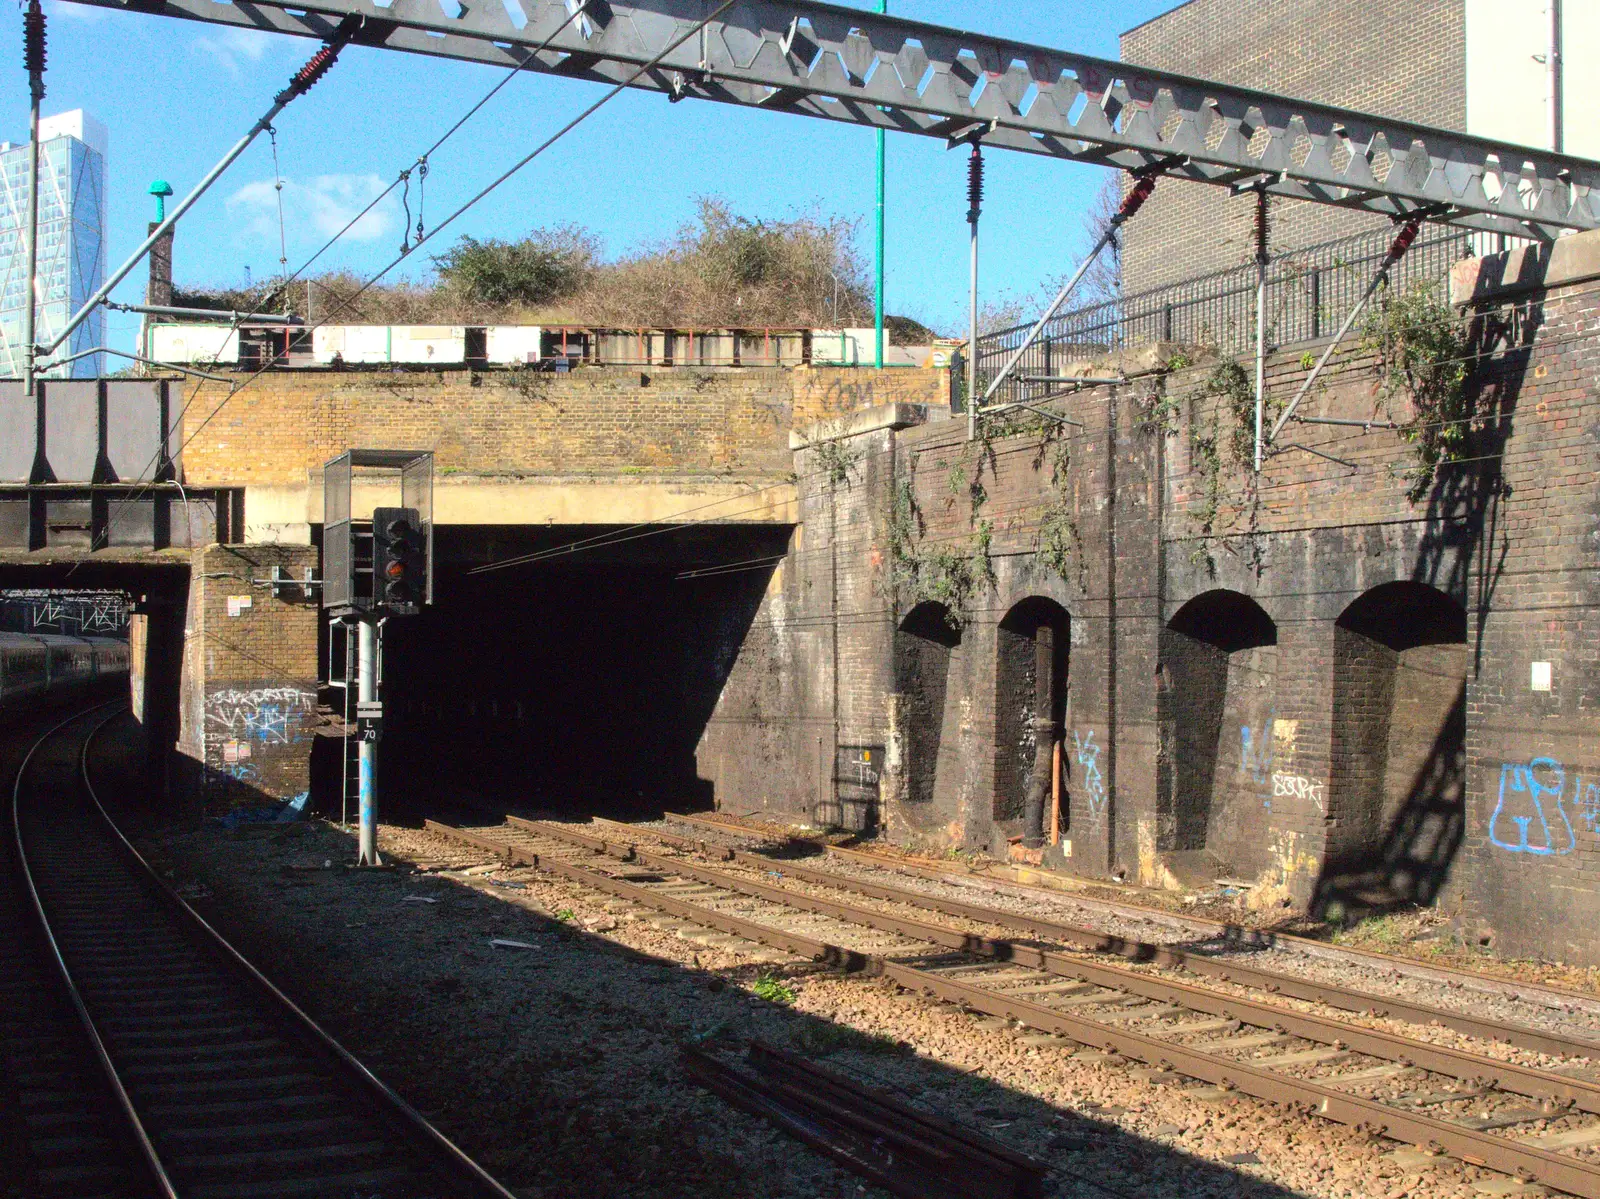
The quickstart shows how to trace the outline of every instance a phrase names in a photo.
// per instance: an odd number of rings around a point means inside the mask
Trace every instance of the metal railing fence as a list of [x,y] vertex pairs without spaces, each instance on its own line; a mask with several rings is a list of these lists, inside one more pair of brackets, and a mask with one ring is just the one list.
[[[991,402],[1039,399],[1058,389],[1047,383],[1022,383],[1022,377],[1055,375],[1069,363],[1160,341],[1211,346],[1230,356],[1254,352],[1256,265],[1246,265],[1058,314],[1052,318]],[[1332,335],[1370,282],[1394,239],[1393,231],[1382,229],[1281,254],[1269,266],[1266,297],[1268,346],[1279,347]],[[1446,283],[1451,264],[1474,253],[1472,234],[1440,229],[1419,239],[1391,273],[1391,285],[1400,292],[1419,282]],[[1034,326],[1032,322],[979,336],[977,344],[977,370],[981,387],[1000,372]]]

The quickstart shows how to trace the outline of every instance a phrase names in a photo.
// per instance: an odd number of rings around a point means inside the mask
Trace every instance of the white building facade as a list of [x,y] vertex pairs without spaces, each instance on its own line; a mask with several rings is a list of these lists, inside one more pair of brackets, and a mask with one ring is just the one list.
[[[40,169],[36,319],[36,341],[44,343],[54,339],[70,318],[101,285],[106,273],[106,184],[107,134],[104,126],[84,110],[75,110],[40,120]],[[0,142],[0,377],[21,377],[23,362],[23,326],[27,293],[26,244],[28,198],[28,146]],[[56,354],[62,356],[104,345],[104,309],[91,315]],[[40,373],[48,377],[93,377],[101,374],[103,355],[95,354]]]

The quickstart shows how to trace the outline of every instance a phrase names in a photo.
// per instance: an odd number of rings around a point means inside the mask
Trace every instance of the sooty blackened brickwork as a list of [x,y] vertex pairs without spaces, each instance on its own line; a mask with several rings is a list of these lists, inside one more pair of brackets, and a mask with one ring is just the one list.
[[[827,743],[885,745],[879,818],[890,839],[937,849],[957,847],[1160,886],[1225,875],[1247,878],[1254,904],[1309,906],[1334,916],[1435,900],[1470,930],[1509,951],[1600,962],[1600,941],[1588,917],[1600,895],[1600,648],[1593,633],[1600,503],[1593,486],[1600,440],[1600,246],[1575,237],[1548,290],[1480,291],[1469,313],[1475,411],[1461,462],[1443,468],[1417,502],[1408,498],[1416,450],[1390,429],[1294,424],[1256,486],[1227,446],[1235,418],[1206,363],[1062,400],[1072,430],[1023,419],[968,444],[963,423],[932,407],[925,422],[887,413],[881,427],[797,454],[804,520],[761,608],[759,652],[740,654],[718,714],[759,713],[763,762],[742,762],[716,727],[702,744],[701,769],[724,807],[819,816],[834,796]],[[1062,769],[1058,843],[1027,849],[1028,736],[1040,696],[1028,611],[1063,613],[1058,728]],[[1381,397],[1374,361],[1346,352],[1303,414],[1349,420],[1412,416],[1407,396]],[[1269,395],[1285,398],[1305,377],[1300,346],[1270,360]]]
[[[1450,129],[1466,128],[1465,0],[1194,0],[1122,35],[1121,50],[1124,61]],[[1249,262],[1253,253],[1253,196],[1230,197],[1222,188],[1166,180],[1124,233],[1123,276],[1129,292],[1156,287]],[[1381,218],[1292,201],[1273,201],[1273,246],[1303,247],[1386,224]]]

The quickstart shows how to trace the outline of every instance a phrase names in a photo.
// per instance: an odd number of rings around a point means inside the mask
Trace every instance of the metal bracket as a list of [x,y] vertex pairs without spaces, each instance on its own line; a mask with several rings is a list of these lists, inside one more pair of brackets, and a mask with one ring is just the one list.
[[[251,579],[252,583],[269,587],[274,598],[281,599],[297,598],[308,602],[314,598],[312,590],[322,587],[322,580],[316,578],[313,568],[305,566],[301,579],[295,579],[288,575],[280,564],[274,564],[271,569],[271,576],[265,579]],[[293,598],[288,594],[292,591],[299,591],[299,595]]]
[[1293,450],[1299,450],[1315,456],[1349,468],[1351,475],[1359,472],[1359,466],[1352,462],[1299,443],[1289,443],[1272,451],[1273,456]]

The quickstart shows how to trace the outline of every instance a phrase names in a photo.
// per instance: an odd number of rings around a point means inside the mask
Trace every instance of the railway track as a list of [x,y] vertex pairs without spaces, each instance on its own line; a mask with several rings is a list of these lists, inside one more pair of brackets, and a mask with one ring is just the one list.
[[[104,1115],[99,1128],[66,1124],[68,1100],[24,1101],[29,1155],[53,1188],[40,1195],[149,1195],[177,1199],[361,1196],[365,1199],[441,1199],[472,1196],[512,1199],[505,1190],[325,1033],[163,884],[110,820],[93,788],[88,765],[91,741],[110,719],[80,714],[35,740],[16,771],[8,859],[37,935],[23,969],[77,1018],[38,1027],[83,1068],[73,1077],[90,1110]],[[75,1152],[94,1169],[73,1180],[51,1156]],[[54,1067],[41,1057],[32,1076],[41,1096],[50,1092]]]
[[[511,817],[502,825],[467,829],[428,821],[428,829],[511,863],[538,867],[679,921],[840,968],[879,974],[907,988],[1049,1035],[1146,1063],[1173,1081],[1181,1077],[1275,1102],[1397,1140],[1448,1152],[1466,1161],[1592,1199],[1600,1199],[1600,1088],[1587,1061],[1600,1053],[1595,1043],[1410,1005],[1333,987],[1314,986],[1315,996],[1288,995],[1279,980],[1225,962],[1215,981],[1233,984],[1228,991],[1194,984],[1173,969],[1107,962],[1104,944],[1088,944],[1069,926],[1035,920],[1020,940],[996,931],[1026,918],[809,870],[800,891],[795,865],[682,839],[658,849],[565,826]],[[1406,1036],[1281,1002],[1301,997],[1324,1008],[1361,1012],[1384,1009],[1398,1019],[1442,1023],[1467,1034],[1577,1059],[1554,1069],[1524,1065],[1420,1037]],[[1159,966],[1195,968],[1194,960],[1162,960],[1157,946],[1123,946]],[[702,851],[744,869],[720,868],[684,856]],[[922,912],[936,903],[958,923],[927,921]],[[1240,985],[1264,992],[1259,998],[1237,992]]]
[[[1157,921],[1209,945],[1215,952],[1255,952],[1284,949],[1312,958],[1354,965],[1386,974],[1440,984],[1462,993],[1474,992],[1493,997],[1506,996],[1560,1011],[1582,1011],[1600,1016],[1600,995],[1548,982],[1513,981],[1351,945],[1334,945],[1314,938],[1273,930],[1251,929],[1208,917],[1085,894],[1077,889],[1057,889],[988,876],[980,870],[954,870],[946,865],[837,845],[808,842],[840,862],[860,868],[922,878],[938,883],[982,887],[1010,897],[1079,906],[1142,922]],[[771,842],[767,833],[701,813],[670,814],[667,819],[744,841]],[[633,827],[614,821],[606,822],[621,828]],[[657,836],[654,828],[640,831]]]

